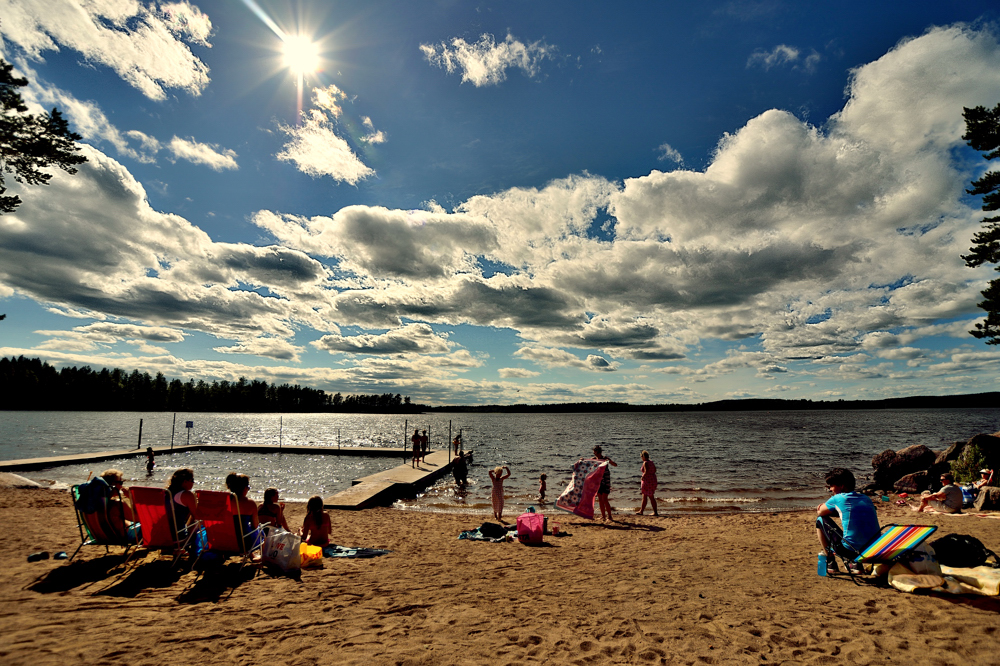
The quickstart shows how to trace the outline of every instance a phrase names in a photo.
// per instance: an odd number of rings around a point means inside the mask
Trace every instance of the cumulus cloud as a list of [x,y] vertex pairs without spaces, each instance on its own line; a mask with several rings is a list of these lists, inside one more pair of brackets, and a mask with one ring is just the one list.
[[435,333],[431,327],[425,324],[409,324],[379,335],[367,334],[348,336],[338,334],[326,335],[311,344],[315,347],[332,353],[343,352],[379,355],[394,354],[441,354],[449,352],[453,345],[443,336]]
[[555,368],[559,367],[574,368],[595,372],[608,372],[617,370],[621,365],[616,362],[611,362],[602,356],[590,354],[584,360],[562,349],[554,348],[546,348],[534,346],[524,346],[515,351],[514,356],[535,362],[549,368]]
[[175,159],[182,159],[193,163],[207,166],[215,171],[232,170],[239,169],[236,160],[237,155],[234,150],[221,148],[216,145],[203,143],[190,139],[184,139],[174,136],[167,146]]
[[307,292],[327,275],[322,265],[300,252],[282,247],[261,247],[213,242],[207,235],[182,218],[152,210],[143,189],[120,164],[86,145],[82,151],[88,160],[73,177],[57,172],[47,188],[11,186],[24,202],[15,213],[0,217],[0,283],[15,292],[70,310],[103,316],[122,317],[155,325],[204,331],[220,337],[247,338],[250,334],[291,336],[291,323],[297,319],[325,328]]
[[556,48],[541,41],[525,44],[508,34],[505,40],[498,43],[492,34],[483,34],[478,41],[470,44],[460,37],[438,44],[421,44],[419,48],[428,62],[451,73],[460,69],[463,83],[467,81],[478,87],[497,85],[505,80],[507,69],[519,68],[529,77],[537,76],[542,60],[552,57]]
[[520,368],[508,367],[510,368],[502,368],[498,369],[499,376],[503,378],[529,378],[538,376],[542,373],[536,371]]
[[303,112],[302,122],[299,126],[279,125],[279,130],[290,139],[276,156],[280,160],[294,163],[297,169],[315,178],[324,176],[353,185],[375,173],[359,159],[346,140],[339,135],[337,121],[342,112],[340,104],[347,96],[332,84],[326,88],[313,90],[313,108]]
[[284,339],[272,337],[259,337],[241,341],[234,345],[214,347],[214,351],[226,354],[242,354],[262,357],[285,361],[298,362],[303,348],[290,343]]
[[31,59],[41,59],[45,52],[67,48],[78,52],[91,62],[110,67],[125,81],[151,99],[162,100],[166,98],[166,89],[180,89],[197,96],[209,83],[209,69],[190,49],[188,42],[204,47],[210,47],[211,22],[196,6],[183,2],[170,3],[159,8],[139,2],[122,3],[115,0],[49,0],[44,3],[7,1],[0,4],[3,20],[0,24],[0,33],[7,40],[20,46]]

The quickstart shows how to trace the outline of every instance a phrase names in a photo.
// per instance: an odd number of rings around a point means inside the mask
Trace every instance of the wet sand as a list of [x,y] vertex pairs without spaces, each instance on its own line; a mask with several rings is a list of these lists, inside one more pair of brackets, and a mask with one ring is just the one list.
[[[334,543],[388,549],[393,553],[372,559],[326,559],[322,569],[303,571],[298,579],[245,569],[240,576],[236,559],[202,576],[184,567],[172,573],[168,560],[149,552],[123,572],[121,548],[85,547],[72,563],[50,559],[29,564],[26,554],[38,550],[72,552],[80,542],[69,496],[64,490],[0,488],[0,521],[7,537],[0,543],[0,635],[0,663],[26,665],[91,663],[126,664],[431,664],[596,663],[733,664],[815,663],[832,664],[990,664],[1000,655],[1000,599],[915,595],[815,574],[817,546],[811,513],[652,517],[620,514],[616,523],[589,522],[548,508],[549,522],[558,521],[568,536],[547,538],[544,547],[457,540],[459,532],[479,526],[484,517],[379,509],[357,512],[331,511]],[[879,504],[881,523],[910,522],[941,525],[940,533],[973,534],[993,550],[1000,550],[1000,519],[915,514],[905,508]],[[288,504],[289,524],[300,525],[305,505]]]

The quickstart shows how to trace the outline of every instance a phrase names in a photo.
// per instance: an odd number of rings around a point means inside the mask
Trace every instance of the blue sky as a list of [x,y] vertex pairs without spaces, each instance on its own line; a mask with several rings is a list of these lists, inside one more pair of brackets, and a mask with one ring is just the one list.
[[[0,223],[0,355],[38,356],[56,365],[135,368],[186,380],[256,378],[349,393],[397,392],[431,404],[605,401],[690,403],[741,397],[860,399],[1000,390],[1000,350],[969,336],[991,268],[968,269],[961,259],[984,214],[963,190],[987,165],[962,143],[962,106],[1000,104],[1000,16],[993,2],[840,3],[746,2],[664,3],[530,2],[146,2],[0,0],[1,54],[32,82],[23,94],[33,108],[59,107],[79,134],[88,161],[75,176],[57,172],[46,187],[7,186],[25,202]],[[287,55],[294,43],[317,58],[296,70]]]

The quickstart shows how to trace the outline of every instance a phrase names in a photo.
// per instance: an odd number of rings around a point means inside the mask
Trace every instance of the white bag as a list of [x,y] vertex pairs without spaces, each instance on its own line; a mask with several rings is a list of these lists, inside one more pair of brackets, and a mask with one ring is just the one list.
[[300,569],[300,547],[301,541],[300,537],[280,528],[271,528],[264,542],[262,557],[264,563],[272,564],[285,571]]

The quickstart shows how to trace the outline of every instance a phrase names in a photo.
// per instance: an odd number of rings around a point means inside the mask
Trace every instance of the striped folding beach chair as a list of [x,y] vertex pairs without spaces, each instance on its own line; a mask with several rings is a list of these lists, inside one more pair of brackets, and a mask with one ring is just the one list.
[[918,546],[937,530],[937,526],[917,525],[889,525],[882,528],[882,533],[857,556],[853,562],[860,564],[892,563]]

